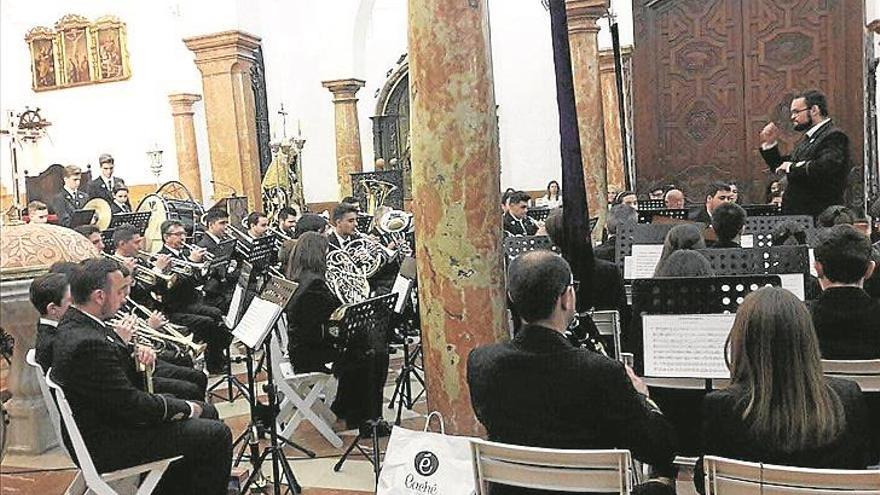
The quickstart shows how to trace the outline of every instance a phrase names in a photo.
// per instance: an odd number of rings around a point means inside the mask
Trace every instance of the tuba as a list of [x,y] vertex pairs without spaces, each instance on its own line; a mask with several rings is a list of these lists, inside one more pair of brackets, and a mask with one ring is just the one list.
[[405,257],[412,256],[413,249],[408,240],[407,235],[413,231],[414,224],[412,214],[399,210],[390,209],[383,213],[376,224],[376,228],[382,241],[387,244],[391,242],[395,243],[399,253]]
[[375,216],[377,211],[384,203],[390,194],[397,189],[397,186],[389,182],[373,179],[363,179],[359,181],[360,186],[366,193],[365,199],[366,203],[364,213],[370,216]]

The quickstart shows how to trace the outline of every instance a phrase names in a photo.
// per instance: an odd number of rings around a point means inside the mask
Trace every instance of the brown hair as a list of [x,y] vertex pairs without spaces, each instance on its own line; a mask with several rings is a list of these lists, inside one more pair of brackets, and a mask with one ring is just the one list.
[[742,416],[754,437],[770,443],[785,452],[789,452],[826,445],[835,439],[845,427],[845,414],[839,397],[824,378],[817,340],[811,316],[805,305],[787,290],[774,287],[765,287],[747,296],[737,312],[735,321],[727,340],[726,360],[731,371],[731,386],[744,391]]
[[328,242],[326,237],[315,232],[305,232],[298,239],[294,248],[291,253],[287,268],[286,279],[303,283],[307,277],[324,279],[326,272],[326,253],[328,246]]
[[82,171],[80,167],[76,165],[68,165],[64,167],[64,172],[63,177],[65,178],[77,175],[81,175]]

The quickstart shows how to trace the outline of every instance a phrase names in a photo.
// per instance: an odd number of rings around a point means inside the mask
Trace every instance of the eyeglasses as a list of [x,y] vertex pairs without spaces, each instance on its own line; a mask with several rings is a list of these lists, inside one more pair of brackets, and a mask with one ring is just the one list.
[[180,236],[185,234],[185,231],[180,231],[182,232],[169,232],[165,235],[172,236]]
[[805,109],[793,110],[791,112],[791,116],[795,116],[800,113],[806,111],[811,110],[808,108],[803,108]]

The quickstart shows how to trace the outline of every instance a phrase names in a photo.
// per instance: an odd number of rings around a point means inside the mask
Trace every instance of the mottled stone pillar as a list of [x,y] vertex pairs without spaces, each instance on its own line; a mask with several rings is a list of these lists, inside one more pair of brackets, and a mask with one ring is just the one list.
[[448,432],[467,435],[479,434],[481,430],[470,403],[466,375],[466,360],[472,348],[505,338],[507,327],[501,250],[500,183],[500,158],[489,32],[488,7],[486,1],[409,0],[409,57],[411,112],[411,151],[414,217],[416,224],[416,250],[428,409],[442,412]]
[[[619,191],[625,190],[625,172],[623,158],[623,146],[620,128],[620,110],[618,106],[618,94],[613,49],[600,50],[599,60],[604,128],[607,185],[609,189],[613,188]],[[632,47],[622,47],[621,52],[623,57],[629,57]]]
[[184,43],[195,55],[195,62],[202,75],[212,175],[223,195],[227,195],[225,186],[235,189],[236,193],[247,197],[250,210],[262,209],[261,179],[258,153],[254,95],[251,84],[250,71],[255,62],[255,51],[260,45],[260,38],[240,31],[227,31],[183,39]]
[[350,173],[363,171],[357,104],[356,92],[365,85],[365,81],[357,79],[342,79],[338,80],[323,81],[322,85],[332,93],[335,112],[335,127],[337,171],[340,199],[352,194]]
[[582,158],[589,211],[591,216],[599,216],[599,222],[593,233],[594,238],[600,238],[605,221],[607,198],[605,138],[599,63],[598,38],[599,27],[596,22],[607,10],[609,0],[565,0],[567,17],[578,119]]
[[188,189],[197,201],[203,202],[203,197],[195,130],[193,118],[193,104],[201,100],[201,96],[196,94],[178,93],[168,95],[174,122],[176,151],[179,179]]

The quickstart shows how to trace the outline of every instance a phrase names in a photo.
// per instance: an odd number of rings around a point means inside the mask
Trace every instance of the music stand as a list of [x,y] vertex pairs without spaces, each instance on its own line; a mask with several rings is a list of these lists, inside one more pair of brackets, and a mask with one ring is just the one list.
[[551,209],[547,207],[537,207],[535,208],[529,208],[527,211],[527,215],[533,219],[537,221],[545,221],[549,215],[551,211]]
[[[247,298],[247,289],[252,285],[255,275],[249,262],[244,262],[234,291],[232,300],[224,319],[226,326],[231,330],[237,326],[243,312],[243,308],[247,307],[250,302]],[[208,396],[231,402],[244,395],[250,401],[249,390],[232,372],[233,359],[229,351],[231,347],[231,342],[228,348],[227,364],[224,376],[210,387],[207,391]],[[218,394],[216,390],[225,385],[228,393],[225,398]],[[234,362],[240,362],[240,357],[236,357]],[[237,389],[237,394],[233,396],[233,389]],[[236,244],[232,243],[233,250]]]
[[688,216],[689,210],[685,209],[675,209],[664,208],[660,209],[640,210],[638,212],[638,223],[643,224],[647,224],[654,223],[657,218],[655,217],[660,217],[679,220],[687,220]]
[[550,250],[559,254],[559,248],[553,244],[552,240],[547,236],[510,236],[503,239],[503,245],[505,256],[507,262],[511,261],[517,256],[526,252],[537,250]]
[[262,273],[266,272],[277,256],[277,251],[274,236],[267,235],[265,236],[249,240],[237,239],[235,251],[240,254],[241,258],[251,264],[255,273]]
[[[394,292],[344,307],[344,314],[336,330],[339,338],[343,345],[350,349],[370,349],[382,344],[384,337],[397,296]],[[359,445],[359,441],[364,437],[359,429],[358,434],[348,447],[333,469],[337,473],[355,448],[373,465],[375,476],[377,483],[380,469],[379,456],[379,440],[378,429],[381,423],[381,418],[366,421],[371,429],[372,451],[369,452]]]
[[749,204],[740,206],[746,211],[747,217],[768,216],[776,216],[781,215],[781,207],[773,204]]
[[658,210],[666,208],[665,199],[644,199],[637,201],[637,210]]
[[[298,284],[279,277],[270,277],[260,295],[255,297],[232,333],[248,347],[248,366],[251,414],[251,423],[245,431],[252,435],[257,398],[255,389],[256,381],[251,358],[254,351],[262,347],[267,360],[271,361],[271,342],[273,329],[279,329],[280,316],[296,289]],[[280,482],[283,477],[294,493],[301,493],[301,488],[283,450],[282,442],[299,449],[314,458],[315,454],[279,436],[277,430],[277,415],[278,401],[272,368],[270,365],[267,369],[267,381],[264,386],[268,399],[270,443],[258,455],[259,443],[253,437],[247,446],[251,448],[252,473],[241,489],[241,493],[247,493],[249,487],[257,478],[262,476],[261,466],[268,456],[272,456],[273,487],[275,495],[281,495]]]
[[114,229],[122,225],[131,225],[135,227],[142,236],[145,233],[152,213],[152,211],[145,211],[141,212],[133,212],[112,214],[108,229]]
[[[412,409],[414,403],[425,393],[426,389],[424,380],[420,374],[421,369],[416,363],[422,354],[422,341],[416,342],[413,336],[404,334],[403,343],[403,361],[395,382],[395,389],[388,405],[388,409],[394,409],[396,404],[396,414],[395,425],[400,425],[403,408]],[[404,320],[403,315],[406,311],[412,294],[416,294],[415,258],[405,258],[392,291],[398,295],[394,308],[395,315],[400,315],[399,320]],[[422,390],[413,398],[411,380],[412,376],[420,383]],[[415,343],[415,348],[411,353],[409,347]],[[417,307],[412,309],[417,312]]]
[[74,210],[71,215],[70,228],[74,228],[79,226],[91,224],[95,213],[95,209],[81,209],[79,210]]

